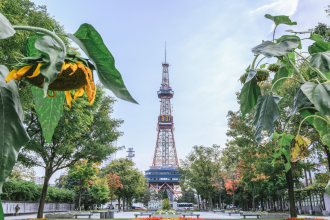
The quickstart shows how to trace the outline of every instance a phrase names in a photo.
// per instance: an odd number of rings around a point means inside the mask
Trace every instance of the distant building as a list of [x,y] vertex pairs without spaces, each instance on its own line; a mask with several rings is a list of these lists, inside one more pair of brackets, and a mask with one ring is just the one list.
[[39,177],[37,176],[33,178],[33,182],[38,185],[43,184],[44,184],[44,177]]
[[134,148],[128,148],[128,151],[125,151],[129,153],[128,154],[127,158],[128,158],[132,160],[133,158],[134,156],[135,158],[135,153],[134,155],[135,151],[132,149]]
[[[104,168],[105,167],[109,164],[110,164],[112,160],[116,159],[116,155],[115,153],[113,154],[108,155],[104,161],[102,161],[100,168]],[[112,142],[112,146],[117,147],[117,141],[113,141],[115,142]]]

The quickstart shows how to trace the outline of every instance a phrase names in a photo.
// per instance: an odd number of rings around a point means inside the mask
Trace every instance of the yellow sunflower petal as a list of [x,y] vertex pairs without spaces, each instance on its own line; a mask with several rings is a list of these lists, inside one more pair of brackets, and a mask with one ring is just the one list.
[[61,75],[63,71],[65,66],[65,62],[63,61],[62,67],[59,75]]
[[89,78],[92,82],[93,78],[92,73],[90,69],[87,67],[85,67],[85,68],[89,75]]
[[32,68],[32,66],[25,66],[21,68],[16,74],[17,76],[22,77],[26,72]]
[[84,87],[81,87],[81,88],[77,90],[74,94],[74,99],[72,103],[74,103],[77,98],[82,96],[84,93]]
[[72,102],[71,92],[69,91],[65,91],[65,95],[66,97],[67,103],[71,109],[71,100]]
[[74,74],[74,73],[77,69],[78,68],[76,64],[75,63],[73,64],[70,63],[70,66],[73,72],[68,75],[70,75]]
[[16,69],[17,70],[12,70],[7,76],[5,80],[7,84],[10,80],[14,79],[14,75],[16,74],[18,70]]
[[89,102],[90,105],[92,105],[95,99],[96,94],[96,90],[94,82],[92,80],[91,85],[93,91],[92,96],[92,98]]
[[52,98],[56,96],[56,92],[54,91],[53,90],[53,95],[49,95],[49,93],[48,93],[50,90],[47,91],[47,96]]
[[31,76],[27,76],[27,78],[32,78],[38,76],[40,73],[40,68],[42,65],[42,63],[38,63],[38,66],[37,67]]
[[64,65],[63,70],[65,70],[69,68],[70,67],[70,63],[68,63]]
[[89,101],[90,103],[93,98],[93,93],[92,89],[88,86],[86,86],[86,93],[89,99]]

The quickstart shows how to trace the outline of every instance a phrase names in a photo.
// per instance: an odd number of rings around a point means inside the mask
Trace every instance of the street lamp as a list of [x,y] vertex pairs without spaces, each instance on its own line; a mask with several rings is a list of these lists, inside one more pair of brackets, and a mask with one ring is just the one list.
[[233,182],[232,180],[233,187],[232,185],[233,189],[233,208],[234,210],[235,202],[235,197],[234,199],[235,194],[234,189],[235,185],[234,181],[237,175],[235,170],[233,173]]

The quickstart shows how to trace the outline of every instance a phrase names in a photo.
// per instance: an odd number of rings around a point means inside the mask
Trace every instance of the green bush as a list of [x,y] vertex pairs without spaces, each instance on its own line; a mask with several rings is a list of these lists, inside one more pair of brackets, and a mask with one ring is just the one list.
[[[10,180],[12,181],[5,182],[3,186],[3,192],[1,195],[1,200],[16,201],[24,201],[39,202],[40,200],[43,185],[36,185],[34,182],[22,180]],[[54,187],[49,186],[47,191],[46,202],[63,203],[74,203],[75,199],[75,195],[74,191],[66,189],[57,189]]]
[[162,210],[170,210],[171,209],[171,205],[169,199],[167,198],[168,199],[164,199],[162,203]]

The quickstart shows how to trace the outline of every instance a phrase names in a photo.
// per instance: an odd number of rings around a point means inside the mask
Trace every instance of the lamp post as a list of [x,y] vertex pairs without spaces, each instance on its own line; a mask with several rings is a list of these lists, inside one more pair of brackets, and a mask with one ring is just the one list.
[[233,186],[232,184],[233,190],[233,208],[234,210],[235,202],[235,196],[234,198],[235,194],[235,190],[234,192],[235,188],[234,190],[235,185],[234,181],[236,176],[236,171],[234,171],[233,176],[232,182]]

